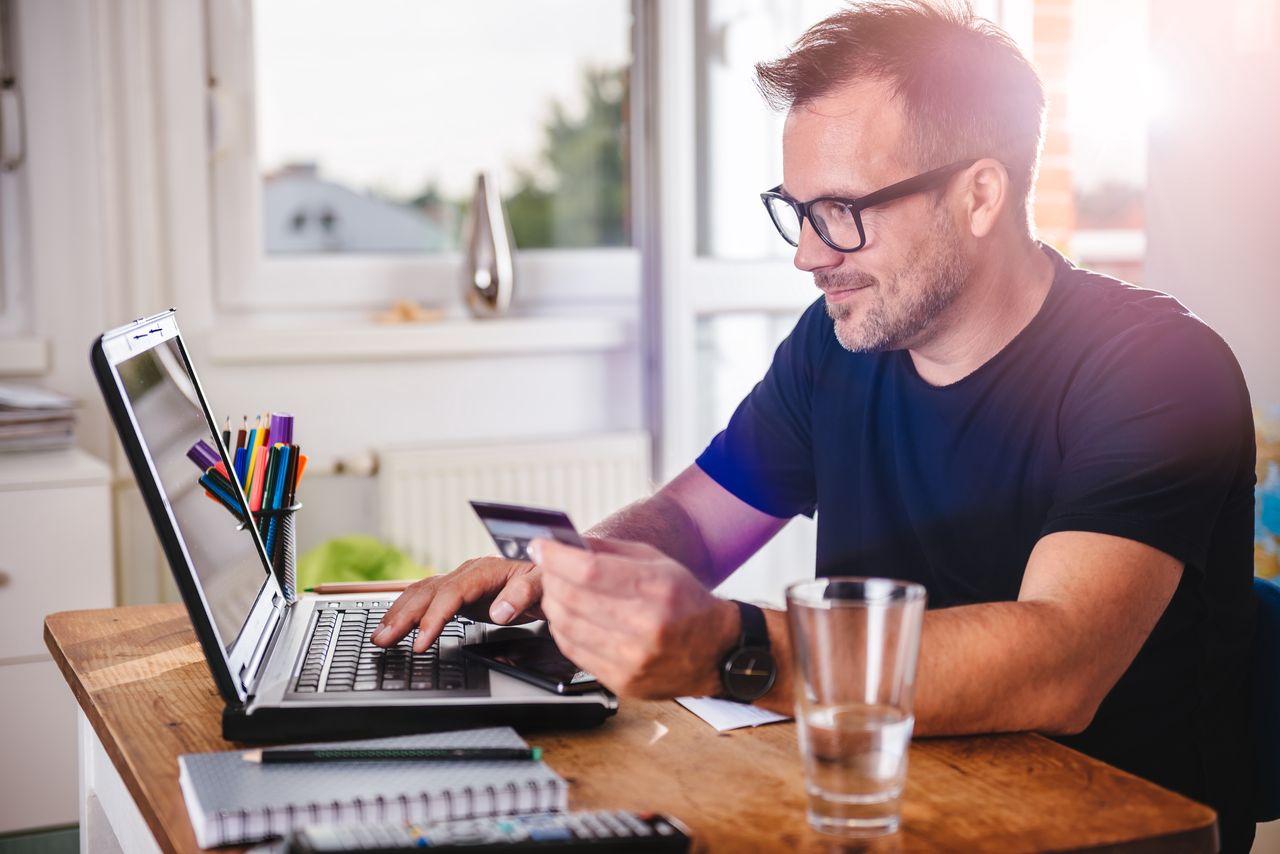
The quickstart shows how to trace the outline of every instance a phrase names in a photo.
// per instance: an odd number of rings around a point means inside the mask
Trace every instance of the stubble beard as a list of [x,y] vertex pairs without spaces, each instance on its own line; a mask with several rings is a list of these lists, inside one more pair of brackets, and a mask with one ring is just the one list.
[[824,288],[873,287],[869,295],[874,298],[859,321],[854,316],[854,308],[846,304],[826,302],[827,313],[833,319],[836,337],[841,345],[850,352],[883,352],[917,346],[928,337],[930,327],[951,306],[962,291],[973,267],[965,260],[959,236],[950,220],[939,210],[930,235],[916,254],[917,261],[884,281],[866,272],[826,273],[815,274],[816,284]]

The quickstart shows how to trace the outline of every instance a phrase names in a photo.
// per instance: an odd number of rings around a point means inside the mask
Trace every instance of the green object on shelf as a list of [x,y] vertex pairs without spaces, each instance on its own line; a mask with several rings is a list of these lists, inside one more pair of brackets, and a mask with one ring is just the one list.
[[298,588],[302,590],[324,583],[417,579],[434,573],[432,569],[418,565],[403,551],[370,535],[356,534],[332,539],[315,547],[298,559],[296,576]]

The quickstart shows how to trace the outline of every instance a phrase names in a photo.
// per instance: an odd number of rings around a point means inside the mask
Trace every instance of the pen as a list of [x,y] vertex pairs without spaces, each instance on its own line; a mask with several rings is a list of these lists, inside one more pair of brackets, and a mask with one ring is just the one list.
[[269,413],[270,433],[276,443],[292,444],[292,438],[293,416],[287,413]]
[[200,438],[187,452],[187,457],[198,466],[202,471],[212,467],[220,461],[218,453],[206,442]]
[[[261,499],[258,507],[259,511],[272,509],[272,492],[275,486],[276,472],[279,458],[277,449],[273,447],[263,449],[266,454],[265,470],[262,474],[263,485]],[[269,526],[269,521],[267,517],[259,516],[258,525],[259,532],[265,547]]]
[[318,763],[338,761],[440,761],[515,760],[538,761],[542,756],[541,748],[403,748],[299,749],[267,749],[253,750],[242,753],[242,758],[246,761],[264,764],[287,763]]
[[[275,468],[275,481],[271,495],[270,510],[278,510],[287,505],[284,501],[288,484],[286,479],[290,454],[290,447],[282,445],[276,445],[277,461]],[[276,515],[272,515],[268,519],[265,546],[274,563],[277,532],[279,527]]]
[[289,507],[295,504],[300,450],[297,445],[291,445],[290,449],[289,464],[286,476],[286,497],[284,502],[284,506]]
[[252,471],[251,478],[253,482],[250,491],[250,511],[257,512],[261,510],[263,487],[265,479],[265,473],[267,449],[259,447],[254,461],[251,467]]
[[210,494],[229,510],[230,510],[237,519],[243,519],[239,506],[235,500],[229,484],[212,470],[201,476],[199,482],[206,490]]

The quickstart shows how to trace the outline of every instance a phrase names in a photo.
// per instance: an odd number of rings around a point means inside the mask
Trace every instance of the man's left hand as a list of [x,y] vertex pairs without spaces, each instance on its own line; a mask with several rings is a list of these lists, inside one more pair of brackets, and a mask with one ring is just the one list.
[[542,608],[555,641],[565,655],[618,695],[645,698],[664,698],[682,695],[714,695],[720,693],[719,661],[737,640],[740,629],[737,606],[713,595],[684,567],[651,545],[589,538],[590,552],[550,540],[535,540],[529,551],[543,573]]

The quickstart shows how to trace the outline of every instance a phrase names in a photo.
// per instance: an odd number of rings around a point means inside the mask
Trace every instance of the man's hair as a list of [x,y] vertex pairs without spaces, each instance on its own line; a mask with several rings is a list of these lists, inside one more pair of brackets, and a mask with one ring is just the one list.
[[805,105],[846,84],[865,78],[887,81],[906,118],[907,138],[903,159],[923,171],[971,157],[992,157],[1003,163],[1010,177],[1014,198],[1021,202],[1013,212],[1020,225],[1030,229],[1030,196],[1038,167],[1045,103],[1043,87],[1033,67],[1006,33],[973,13],[967,2],[929,2],[925,0],[896,0],[892,2],[860,2],[821,21],[804,33],[782,59],[756,64],[757,84],[769,104],[779,110]]

